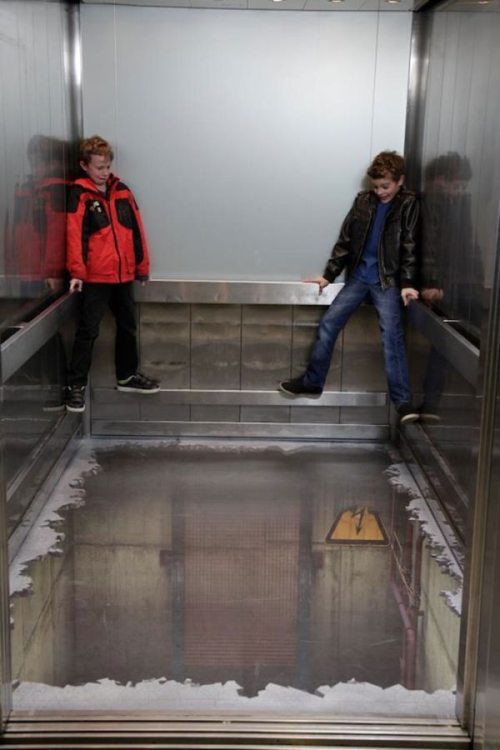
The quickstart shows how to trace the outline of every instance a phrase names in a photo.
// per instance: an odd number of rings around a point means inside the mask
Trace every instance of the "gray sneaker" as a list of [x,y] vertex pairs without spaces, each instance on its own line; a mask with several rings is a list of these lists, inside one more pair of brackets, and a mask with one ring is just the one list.
[[85,390],[86,386],[69,386],[66,388],[65,401],[66,410],[69,412],[80,413],[85,411]]
[[158,382],[138,372],[133,375],[123,380],[118,380],[116,388],[122,392],[130,392],[142,394],[150,394],[159,392],[160,388]]
[[317,397],[321,396],[323,389],[319,386],[305,386],[303,377],[299,377],[281,382],[278,387],[280,391],[289,396],[296,396]]
[[435,407],[424,403],[419,408],[420,421],[429,424],[439,424],[442,420]]
[[400,425],[412,423],[418,421],[420,418],[420,414],[418,410],[414,408],[411,404],[407,403],[400,405],[397,410],[399,417],[400,421]]

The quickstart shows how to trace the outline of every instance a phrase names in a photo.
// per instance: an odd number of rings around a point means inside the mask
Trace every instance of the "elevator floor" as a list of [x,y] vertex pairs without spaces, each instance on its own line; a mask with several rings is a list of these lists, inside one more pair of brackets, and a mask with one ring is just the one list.
[[400,716],[446,718],[455,716],[455,686],[460,618],[461,572],[454,536],[426,488],[418,484],[394,447],[374,444],[223,441],[154,441],[91,439],[82,444],[20,544],[11,564],[12,640],[15,712],[35,714],[56,711],[186,713],[290,716]]

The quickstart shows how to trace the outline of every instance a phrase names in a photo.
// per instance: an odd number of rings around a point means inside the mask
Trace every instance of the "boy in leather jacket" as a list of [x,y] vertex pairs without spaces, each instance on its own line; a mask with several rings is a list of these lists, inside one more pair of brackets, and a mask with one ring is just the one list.
[[417,239],[419,216],[417,196],[404,188],[405,163],[403,158],[395,152],[387,151],[377,155],[368,169],[367,174],[371,181],[372,189],[358,194],[342,226],[323,275],[307,280],[318,284],[320,294],[345,268],[347,275],[347,281],[328,309],[320,322],[315,343],[305,373],[299,377],[282,382],[278,388],[289,396],[318,396],[322,393],[330,365],[336,339],[352,314],[366,298],[371,300],[377,312],[383,343],[385,367],[390,397],[396,408],[402,424],[419,419],[419,412],[412,406],[402,318],[402,304],[406,306],[420,295],[417,290]]
[[93,348],[105,310],[109,306],[116,320],[115,365],[118,390],[143,394],[157,393],[160,384],[138,372],[138,354],[133,284],[135,279],[145,283],[149,274],[149,253],[141,216],[132,192],[111,171],[113,152],[109,143],[97,135],[82,141],[80,145],[80,165],[84,175],[73,183],[68,200],[67,229],[67,266],[70,276],[70,292],[81,292],[81,313],[75,336],[66,392],[66,409],[71,412],[83,412],[85,408],[85,390],[90,368]]

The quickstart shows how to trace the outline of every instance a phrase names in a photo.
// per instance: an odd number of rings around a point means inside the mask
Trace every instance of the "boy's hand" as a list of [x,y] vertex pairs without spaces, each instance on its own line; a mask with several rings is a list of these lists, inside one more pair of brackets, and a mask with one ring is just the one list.
[[422,300],[429,306],[431,306],[443,299],[444,293],[442,289],[436,288],[426,288],[422,289],[421,296]]
[[61,278],[48,278],[44,281],[49,289],[54,292],[58,292],[62,290],[64,286],[64,280]]
[[319,294],[321,294],[324,288],[330,284],[330,283],[327,279],[321,276],[319,277],[309,278],[304,280],[304,283],[316,283],[319,287]]
[[419,292],[415,289],[411,287],[408,287],[401,289],[401,295],[403,302],[404,306],[407,306],[412,299],[417,300],[419,296]]
[[70,284],[69,289],[70,293],[79,292],[81,292],[83,287],[83,282],[81,279],[73,278],[70,280]]

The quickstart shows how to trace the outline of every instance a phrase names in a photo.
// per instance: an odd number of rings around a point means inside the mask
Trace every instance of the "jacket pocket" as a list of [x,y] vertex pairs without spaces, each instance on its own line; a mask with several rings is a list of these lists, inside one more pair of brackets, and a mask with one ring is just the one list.
[[106,210],[104,206],[98,199],[94,200],[88,200],[86,203],[86,212],[85,221],[89,234],[93,234],[101,230],[110,225],[110,221]]
[[132,229],[134,225],[134,220],[132,208],[128,200],[126,199],[117,199],[115,204],[117,217],[120,224],[128,229]]

